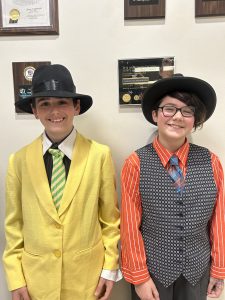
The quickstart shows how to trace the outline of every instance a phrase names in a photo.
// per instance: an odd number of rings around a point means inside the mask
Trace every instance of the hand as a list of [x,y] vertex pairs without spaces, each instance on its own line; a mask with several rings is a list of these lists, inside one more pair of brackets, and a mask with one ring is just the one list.
[[208,285],[207,296],[213,298],[218,298],[221,294],[223,290],[224,286],[224,281],[223,279],[219,279],[212,277],[210,277],[210,280]]
[[12,291],[12,300],[31,300],[31,299],[28,292],[27,287],[22,287],[18,289]]
[[104,278],[100,277],[95,293],[96,298],[100,300],[108,300],[110,296],[114,283],[114,281],[108,280]]
[[135,290],[137,294],[141,300],[160,300],[159,294],[154,283],[152,279],[150,278],[149,280],[143,283],[136,285],[135,286]]

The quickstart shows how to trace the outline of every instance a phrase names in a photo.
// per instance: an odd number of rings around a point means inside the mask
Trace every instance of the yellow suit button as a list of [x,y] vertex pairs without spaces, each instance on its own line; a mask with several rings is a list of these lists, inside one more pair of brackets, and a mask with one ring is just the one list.
[[55,226],[57,229],[61,229],[61,225],[57,223],[56,222]]
[[61,257],[61,251],[59,250],[54,250],[53,254],[54,252],[54,254],[57,258]]

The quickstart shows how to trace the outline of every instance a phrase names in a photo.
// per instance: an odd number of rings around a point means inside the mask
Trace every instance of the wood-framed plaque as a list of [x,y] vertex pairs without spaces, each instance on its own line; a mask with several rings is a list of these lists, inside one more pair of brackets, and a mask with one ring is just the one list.
[[167,78],[173,76],[174,72],[174,57],[160,57],[156,58],[130,59],[124,59],[118,61],[119,85],[119,103],[121,106],[140,105],[145,89],[151,85],[158,80],[163,78]]
[[17,35],[59,35],[58,9],[58,0],[0,0],[0,35],[6,36]]
[[202,17],[219,16],[225,16],[225,0],[195,0],[195,17]]
[[124,0],[124,18],[125,20],[136,19],[144,19],[165,18],[165,0]]
[[[23,98],[27,97],[31,95],[31,86],[33,74],[36,68],[41,65],[49,65],[52,63],[49,61],[42,61],[40,62],[13,62],[12,65],[13,72],[14,90],[14,101],[16,102]],[[22,111],[15,107],[16,114],[17,113],[21,113],[25,114],[26,113]]]

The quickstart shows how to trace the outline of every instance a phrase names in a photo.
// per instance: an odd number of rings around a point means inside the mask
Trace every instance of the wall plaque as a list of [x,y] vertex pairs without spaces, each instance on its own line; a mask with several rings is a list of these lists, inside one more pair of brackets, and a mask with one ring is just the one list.
[[118,61],[119,83],[119,103],[121,106],[130,105],[140,105],[142,98],[144,92],[147,87],[155,82],[160,79],[170,77],[174,74],[174,57],[162,57],[158,58],[152,58],[136,59],[120,60]]
[[221,16],[225,16],[225,0],[195,0],[195,16],[198,17]]
[[8,36],[13,35],[59,35],[58,5],[58,0],[0,0],[0,35]]
[[125,20],[134,19],[139,19],[158,18],[165,18],[165,0],[124,0],[124,18]]
[[[14,96],[15,102],[22,98],[27,97],[31,95],[31,85],[33,74],[36,68],[41,65],[47,65],[52,64],[48,61],[43,61],[41,62],[13,62],[12,65],[13,71],[14,91]],[[15,108],[16,113],[21,113],[25,114],[25,112],[23,112],[17,108]]]

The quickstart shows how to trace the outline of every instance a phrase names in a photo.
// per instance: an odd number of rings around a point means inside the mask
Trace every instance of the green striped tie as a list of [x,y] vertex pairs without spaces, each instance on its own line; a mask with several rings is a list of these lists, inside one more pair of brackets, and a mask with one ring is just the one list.
[[55,205],[57,211],[58,211],[63,194],[64,189],[66,181],[66,176],[65,167],[63,161],[64,153],[63,153],[58,149],[48,149],[49,153],[52,155],[53,163],[52,173],[51,182],[51,188],[52,198]]

